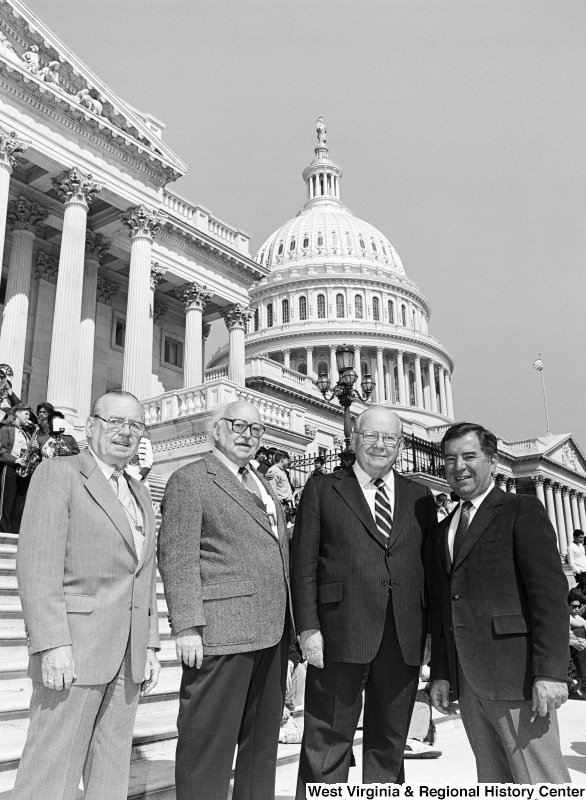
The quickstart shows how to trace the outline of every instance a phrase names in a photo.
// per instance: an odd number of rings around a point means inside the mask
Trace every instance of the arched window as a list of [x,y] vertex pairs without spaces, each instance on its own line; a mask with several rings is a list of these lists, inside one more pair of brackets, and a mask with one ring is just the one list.
[[307,299],[304,295],[299,298],[299,320],[307,320]]
[[326,361],[320,361],[317,366],[317,372],[318,376],[323,374],[328,375],[329,373],[329,369],[328,365]]
[[317,297],[317,316],[321,319],[326,317],[326,312],[325,295],[319,294]]
[[282,323],[285,324],[289,322],[289,300],[285,298],[282,302]]
[[393,302],[389,300],[388,303],[388,319],[390,324],[394,324],[395,322],[394,307]]
[[358,320],[363,318],[363,299],[361,295],[355,295],[355,316]]
[[273,306],[270,302],[267,306],[267,327],[272,327],[274,323],[273,312]]
[[409,399],[410,405],[416,405],[415,381],[415,377],[412,371],[409,371]]
[[289,251],[294,251],[296,248],[296,240],[294,239],[292,239],[289,246]]
[[385,247],[384,244],[381,243],[381,245],[382,251],[385,257],[387,257],[387,252]]
[[346,243],[347,248],[350,249],[352,248],[352,239],[349,231],[347,231],[345,235]]
[[412,328],[415,329],[416,325],[416,314],[415,310],[412,310]]
[[402,304],[401,309],[401,320],[403,327],[406,327],[407,325],[406,306]]
[[374,240],[371,240],[371,244],[373,252],[376,253],[377,253],[377,248],[376,244]]
[[376,322],[380,320],[380,303],[379,298],[375,297],[373,297],[372,306],[373,314],[373,318]]
[[336,316],[339,318],[343,318],[345,315],[345,311],[344,304],[345,306],[344,298],[344,294],[336,294]]
[[302,247],[304,248],[302,249],[307,249],[309,246],[309,239],[307,233],[304,237]]
[[337,247],[338,242],[337,233],[335,230],[331,232],[331,243],[333,247]]
[[284,247],[283,242],[280,242],[278,249],[278,255],[281,255],[283,252]]
[[317,245],[318,247],[322,247],[324,242],[323,235],[321,232],[319,232],[317,238]]
[[258,307],[257,307],[254,312],[254,331],[258,331],[259,329],[259,311]]
[[298,372],[302,373],[303,375],[307,375],[307,367],[306,363],[302,363],[298,365]]
[[362,250],[366,250],[366,246],[364,240],[361,235],[359,239],[359,245]]

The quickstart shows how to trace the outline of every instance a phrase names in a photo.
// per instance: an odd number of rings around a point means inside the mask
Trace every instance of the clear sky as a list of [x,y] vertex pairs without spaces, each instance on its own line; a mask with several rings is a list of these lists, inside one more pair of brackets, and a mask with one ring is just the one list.
[[252,254],[274,230],[297,213],[306,198],[301,173],[313,156],[316,117],[324,115],[331,158],[343,168],[342,199],[355,214],[377,226],[397,248],[407,272],[432,303],[431,333],[445,343],[456,363],[453,379],[456,418],[480,421],[508,440],[545,434],[541,376],[531,366],[540,351],[544,360],[551,426],[555,433],[573,432],[586,450],[584,345],[585,341],[586,171],[586,2],[573,0],[222,0],[28,0],[29,7],[113,90],[137,108],[151,113],[168,125],[163,137],[191,169],[173,188],[251,235]]

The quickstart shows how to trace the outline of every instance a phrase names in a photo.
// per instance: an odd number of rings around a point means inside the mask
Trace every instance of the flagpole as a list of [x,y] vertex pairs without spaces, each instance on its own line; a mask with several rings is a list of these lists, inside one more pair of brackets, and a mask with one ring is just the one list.
[[[544,377],[544,370],[543,363],[539,371],[541,372],[543,393],[545,413],[547,429],[547,435],[551,434],[548,411],[546,396],[545,382]],[[541,353],[539,353],[539,360],[541,360]]]

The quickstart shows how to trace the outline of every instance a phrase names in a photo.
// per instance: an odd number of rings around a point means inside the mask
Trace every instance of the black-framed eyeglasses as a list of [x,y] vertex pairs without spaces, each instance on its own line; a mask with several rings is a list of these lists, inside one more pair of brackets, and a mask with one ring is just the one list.
[[101,416],[96,414],[93,416],[105,422],[109,430],[117,430],[122,429],[127,423],[130,430],[134,435],[141,435],[146,431],[146,426],[144,423],[126,418],[113,416],[108,418],[104,418]]
[[570,608],[574,610],[579,610],[581,606],[579,604],[577,605],[572,604],[571,606],[570,604]]
[[389,447],[397,447],[403,437],[392,434],[382,433],[375,431],[359,431],[358,434],[362,436],[364,441],[368,444],[374,444],[378,442],[379,437],[381,437],[385,445]]
[[232,431],[238,434],[242,434],[250,429],[250,435],[255,438],[261,438],[267,429],[264,425],[257,423],[248,423],[244,420],[240,419],[234,419],[222,418],[231,425]]

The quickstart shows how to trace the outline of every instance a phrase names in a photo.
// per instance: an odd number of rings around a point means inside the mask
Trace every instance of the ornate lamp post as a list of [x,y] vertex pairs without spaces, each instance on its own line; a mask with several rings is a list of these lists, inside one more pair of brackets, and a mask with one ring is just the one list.
[[330,389],[330,381],[325,373],[320,374],[316,383],[320,391],[326,400],[337,398],[344,411],[344,427],[345,449],[341,455],[353,455],[350,445],[350,438],[352,430],[352,423],[350,413],[350,406],[354,400],[368,400],[375,387],[375,383],[370,374],[366,372],[361,381],[361,386],[364,396],[353,388],[358,376],[354,369],[354,351],[347,347],[341,347],[336,350],[336,360],[339,378],[338,382]]

